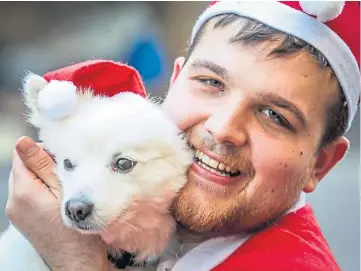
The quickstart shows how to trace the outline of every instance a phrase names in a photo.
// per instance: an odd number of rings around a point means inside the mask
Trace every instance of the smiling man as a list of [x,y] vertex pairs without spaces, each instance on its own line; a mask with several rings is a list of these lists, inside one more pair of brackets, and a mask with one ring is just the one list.
[[[226,2],[215,3],[206,9],[197,21],[193,30],[188,55],[175,60],[170,89],[163,105],[164,109],[186,134],[195,153],[195,160],[188,173],[188,181],[173,204],[172,211],[179,225],[184,250],[177,253],[181,258],[170,264],[173,271],[188,270],[248,270],[252,271],[327,270],[336,271],[340,270],[316,221],[311,207],[305,203],[305,194],[313,191],[324,177],[344,156],[350,144],[344,135],[356,114],[360,90],[359,56],[360,46],[360,8],[358,2],[307,3],[291,2]],[[54,212],[43,213],[39,211],[59,204],[42,182],[47,184],[52,192],[58,195],[58,183],[51,178],[52,161],[41,148],[36,147],[27,152],[34,143],[25,138],[19,141],[15,155],[7,211],[14,224],[25,233],[34,246],[53,270],[103,270],[106,261],[104,250],[90,237],[76,236],[63,228],[53,234],[51,221]],[[36,221],[41,221],[43,228],[37,227]]]

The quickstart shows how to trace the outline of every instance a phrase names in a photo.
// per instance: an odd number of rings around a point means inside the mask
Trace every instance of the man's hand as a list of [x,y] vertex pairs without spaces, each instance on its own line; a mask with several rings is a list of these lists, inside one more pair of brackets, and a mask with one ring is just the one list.
[[27,137],[22,137],[17,142],[13,157],[13,167],[9,179],[9,185],[8,200],[6,206],[6,213],[12,223],[31,243],[52,270],[105,270],[109,270],[105,246],[98,237],[89,235],[83,235],[67,228],[63,225],[60,214],[61,194],[61,186],[56,176],[53,172],[55,163],[42,147]]

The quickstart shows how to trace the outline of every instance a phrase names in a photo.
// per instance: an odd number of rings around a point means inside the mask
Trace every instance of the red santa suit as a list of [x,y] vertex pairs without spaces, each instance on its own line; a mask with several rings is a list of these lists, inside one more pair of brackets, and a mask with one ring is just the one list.
[[182,271],[186,270],[199,271],[291,271],[341,271],[317,223],[312,209],[310,205],[305,203],[305,197],[303,193],[300,199],[296,206],[286,214],[279,219],[274,225],[258,233],[252,235],[234,236],[210,239],[205,242],[200,244],[181,257],[173,267],[171,271]]

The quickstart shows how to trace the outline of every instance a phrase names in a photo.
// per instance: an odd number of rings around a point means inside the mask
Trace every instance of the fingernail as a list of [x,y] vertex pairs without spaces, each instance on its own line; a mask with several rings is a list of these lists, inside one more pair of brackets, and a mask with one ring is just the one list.
[[21,140],[18,145],[18,149],[21,153],[25,155],[29,155],[35,151],[37,147],[37,146],[34,141],[28,138],[24,138],[26,139]]

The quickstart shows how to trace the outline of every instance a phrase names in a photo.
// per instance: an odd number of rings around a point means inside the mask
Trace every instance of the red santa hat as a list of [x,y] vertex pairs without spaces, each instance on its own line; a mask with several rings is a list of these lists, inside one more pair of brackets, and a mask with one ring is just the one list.
[[124,64],[106,60],[91,60],[66,67],[53,71],[47,73],[43,76],[45,80],[49,82],[42,91],[39,92],[38,101],[38,106],[43,115],[49,119],[54,120],[58,120],[70,115],[76,108],[78,104],[78,94],[85,91],[90,91],[94,96],[111,97],[124,92],[132,92],[144,98],[147,96],[142,80],[138,72],[133,68]]
[[348,107],[348,128],[349,128],[358,108],[360,93],[360,7],[359,1],[269,1],[265,2],[249,1],[214,1],[200,16],[196,22],[192,32],[191,43],[202,26],[210,19],[218,15],[227,14],[234,14],[253,19],[281,31],[292,35],[305,41],[320,51],[326,58],[332,67],[339,81],[345,96]]

